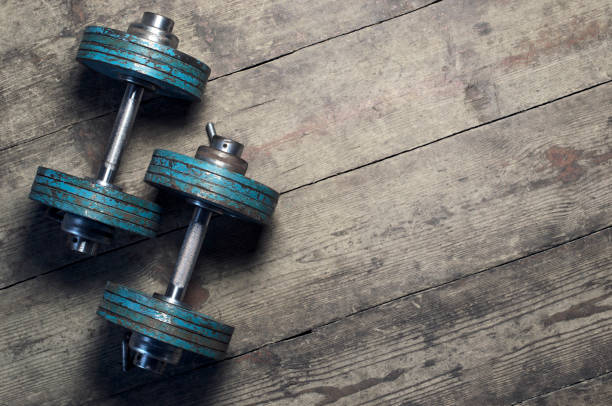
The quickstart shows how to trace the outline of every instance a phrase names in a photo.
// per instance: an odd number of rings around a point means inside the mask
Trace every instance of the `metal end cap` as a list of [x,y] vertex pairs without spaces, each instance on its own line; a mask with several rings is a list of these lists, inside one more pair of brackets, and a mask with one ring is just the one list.
[[[248,168],[248,163],[239,157],[215,148],[207,146],[200,146],[195,155],[196,158],[207,162],[222,168],[224,168],[243,175],[245,174]],[[223,138],[217,136],[214,138]]]
[[179,42],[179,38],[171,32],[174,26],[174,21],[171,19],[155,13],[149,12],[145,12],[139,22],[135,22],[130,24],[127,31],[129,33],[154,42],[177,49]]
[[98,243],[79,236],[71,235],[67,235],[67,242],[68,248],[75,252],[85,255],[91,256],[95,256],[97,254],[99,247]]

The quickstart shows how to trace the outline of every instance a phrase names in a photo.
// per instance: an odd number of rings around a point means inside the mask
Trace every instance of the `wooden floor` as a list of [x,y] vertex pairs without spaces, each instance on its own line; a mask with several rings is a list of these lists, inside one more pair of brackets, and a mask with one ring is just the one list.
[[[227,405],[281,404],[304,405],[612,405],[612,4],[606,0],[480,0],[226,1],[109,2],[48,0],[44,2],[8,0],[0,5],[0,289],[0,405]],[[123,331],[94,315],[107,279],[149,293],[165,290],[189,217],[189,207],[164,195],[157,200],[167,209],[159,238],[148,240],[124,234],[96,258],[82,258],[67,252],[58,224],[44,218],[44,207],[26,198],[39,164],[81,176],[92,176],[100,161],[123,87],[83,68],[74,61],[81,30],[90,23],[124,29],[147,9],[173,17],[181,49],[207,62],[213,71],[204,102],[192,105],[153,97],[144,102],[116,182],[128,192],[155,199],[155,190],[141,182],[154,147],[191,155],[205,140],[204,124],[214,120],[220,133],[245,143],[250,176],[282,192],[272,226],[263,229],[224,218],[213,219],[187,299],[196,309],[236,327],[228,359],[212,364],[194,356],[162,378],[142,371],[120,372],[120,343]]]

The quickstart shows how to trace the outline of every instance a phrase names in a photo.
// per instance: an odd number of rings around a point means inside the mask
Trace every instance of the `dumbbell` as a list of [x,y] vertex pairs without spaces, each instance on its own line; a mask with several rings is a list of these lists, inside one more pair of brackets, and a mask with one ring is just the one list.
[[234,329],[203,314],[194,311],[183,300],[206,233],[209,222],[213,213],[232,216],[237,218],[262,224],[268,223],[276,206],[279,194],[270,188],[244,176],[248,165],[241,157],[243,145],[228,138],[218,136],[212,123],[208,123],[206,129],[211,146],[199,146],[195,158],[165,150],[155,150],[144,180],[157,188],[180,194],[190,204],[194,206],[194,211],[178,256],[173,275],[163,295],[156,293],[152,296],[109,282],[106,287],[101,305],[96,313],[102,317],[129,330],[122,343],[123,369],[127,370],[133,366],[162,373],[167,364],[178,365],[184,349],[216,360],[224,358]]
[[148,201],[125,193],[112,184],[118,169],[121,154],[132,128],[144,91],[149,90],[160,95],[194,101],[200,99],[211,69],[202,62],[177,50],[179,40],[172,32],[174,23],[171,19],[145,11],[140,22],[130,24],[126,32],[99,26],[87,26],[75,58],[81,63],[97,72],[127,84],[111,134],[104,160],[95,179],[83,178],[40,166],[37,172],[29,197],[48,206],[50,216],[60,222],[62,230],[68,234],[68,245],[73,251],[94,256],[100,244],[109,244],[116,228],[149,237],[155,236],[160,220],[160,207]]

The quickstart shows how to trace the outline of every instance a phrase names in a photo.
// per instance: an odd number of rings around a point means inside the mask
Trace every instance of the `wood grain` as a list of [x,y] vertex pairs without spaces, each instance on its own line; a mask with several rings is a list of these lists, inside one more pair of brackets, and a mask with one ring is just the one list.
[[[237,355],[416,291],[444,283],[575,238],[612,224],[610,161],[611,83],[430,145],[287,193],[281,197],[273,226],[261,231],[218,218],[213,223],[204,254],[200,257],[188,298],[197,309],[237,328],[230,349]],[[119,344],[122,332],[94,316],[106,279],[150,293],[165,289],[182,236],[182,230],[62,269],[4,290],[0,302],[4,315],[0,332],[0,397],[13,404],[53,404],[96,399],[155,379],[145,374],[123,375],[119,372]],[[443,308],[432,317],[446,317]]]
[[[207,120],[217,120],[220,131],[244,143],[252,177],[283,192],[433,141],[484,122],[537,105],[609,79],[612,75],[609,62],[610,34],[610,4],[602,0],[575,3],[571,8],[558,0],[506,2],[484,1],[444,1],[410,14],[297,52],[256,68],[210,82],[204,105],[191,106],[155,100],[143,105],[143,116],[137,122],[134,136],[125,154],[118,182],[129,193],[152,197],[152,190],[141,181],[154,147],[192,154],[204,140],[204,125]],[[42,217],[42,207],[26,199],[37,165],[43,165],[82,176],[94,174],[114,118],[110,115],[79,123],[36,140],[0,152],[0,191],[3,196],[0,213],[0,286],[7,286],[79,260],[66,250],[57,225]],[[164,232],[185,224],[186,217],[169,212],[165,217]],[[135,241],[134,237],[120,236],[113,249]],[[63,110],[76,110],[61,101]],[[169,209],[173,203],[162,200]]]
[[545,395],[539,396],[519,404],[525,406],[559,406],[563,405],[582,406],[605,406],[609,405],[612,398],[612,372],[605,375],[566,387]]
[[[289,405],[502,405],[515,403],[543,392],[612,371],[612,258],[609,254],[612,244],[612,233],[609,229],[597,234],[445,286],[402,298],[313,330],[310,334],[272,345],[217,365],[123,393],[112,399],[94,404],[107,406],[129,404],[234,405],[278,404]],[[585,405],[588,394],[573,391],[542,404]]]
[[160,2],[148,0],[136,2],[113,0],[105,2],[81,0],[69,1],[22,2],[12,0],[0,6],[0,55],[0,90],[4,120],[0,133],[0,149],[38,138],[77,122],[97,117],[117,108],[117,93],[121,91],[119,87],[80,67],[74,59],[83,28],[87,25],[102,25],[126,31],[129,23],[139,19],[143,11],[154,11],[175,19],[175,32],[180,40],[179,49],[209,64],[213,70],[212,78],[219,77],[356,29],[407,13],[434,1],[430,0],[371,1],[359,0],[351,2],[350,7],[339,2],[324,0],[300,2],[250,0],[246,1],[198,1],[176,0]]

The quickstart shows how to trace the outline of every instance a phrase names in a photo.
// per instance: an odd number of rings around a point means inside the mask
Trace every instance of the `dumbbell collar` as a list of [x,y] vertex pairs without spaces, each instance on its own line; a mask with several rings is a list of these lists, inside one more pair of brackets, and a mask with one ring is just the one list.
[[147,40],[153,41],[176,49],[178,46],[179,40],[177,36],[171,33],[175,22],[171,19],[161,15],[149,12],[145,12],[140,21],[131,23],[127,31],[130,34],[136,35]]

